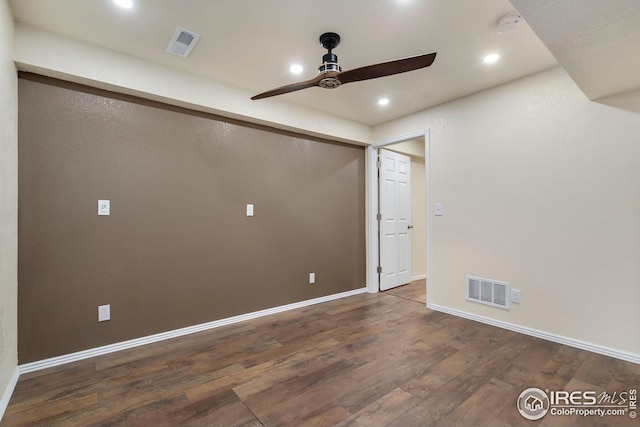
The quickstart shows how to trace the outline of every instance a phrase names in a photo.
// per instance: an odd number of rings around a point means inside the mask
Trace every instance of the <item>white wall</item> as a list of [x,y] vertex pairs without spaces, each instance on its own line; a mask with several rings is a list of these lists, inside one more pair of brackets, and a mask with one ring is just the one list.
[[386,146],[385,148],[407,155],[411,156],[412,159],[418,158],[424,160],[425,158],[425,137],[420,137]]
[[[431,217],[431,304],[628,353],[638,359],[640,351],[640,114],[588,101],[562,69],[556,68],[374,128],[374,139],[382,140],[430,128],[431,203],[443,203],[444,217]],[[507,311],[464,301],[464,281],[467,274],[511,282],[513,287],[522,291],[522,303]]]
[[4,412],[16,373],[17,361],[17,85],[16,72],[12,59],[13,37],[13,19],[7,0],[1,0],[0,5],[0,201],[0,419]]

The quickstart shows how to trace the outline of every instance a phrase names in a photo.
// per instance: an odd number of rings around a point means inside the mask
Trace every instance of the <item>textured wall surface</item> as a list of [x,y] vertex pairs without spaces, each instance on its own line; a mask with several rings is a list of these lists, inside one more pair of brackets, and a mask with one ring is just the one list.
[[[365,285],[364,149],[229,123],[206,115],[28,74],[19,80],[20,183],[19,250],[19,360],[23,363],[276,306],[360,288]],[[112,321],[97,323],[97,305],[110,304]],[[111,216],[97,216],[97,199],[111,199]],[[255,204],[255,217],[244,215],[247,203]],[[308,273],[316,272],[316,285],[308,284]]]
[[17,207],[18,178],[17,171],[18,149],[17,124],[17,86],[16,71],[11,56],[13,41],[13,19],[7,2],[3,0],[0,4],[0,195],[0,399],[17,367]]
[[[432,282],[432,303],[478,315],[640,355],[640,204],[640,114],[588,101],[562,69],[557,68],[404,118],[375,129],[376,139],[383,140],[395,135],[410,134],[430,128],[431,170],[431,203],[443,203],[444,216],[431,218]],[[514,288],[522,291],[522,304],[513,304],[510,312],[465,301],[465,278],[467,274],[510,282]],[[639,101],[637,91],[627,94]]]

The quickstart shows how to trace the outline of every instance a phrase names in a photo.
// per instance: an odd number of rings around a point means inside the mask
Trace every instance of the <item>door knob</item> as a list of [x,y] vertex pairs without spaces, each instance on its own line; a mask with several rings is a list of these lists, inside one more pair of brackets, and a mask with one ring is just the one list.
[[408,225],[407,227],[408,229],[412,229],[413,227],[413,225]]

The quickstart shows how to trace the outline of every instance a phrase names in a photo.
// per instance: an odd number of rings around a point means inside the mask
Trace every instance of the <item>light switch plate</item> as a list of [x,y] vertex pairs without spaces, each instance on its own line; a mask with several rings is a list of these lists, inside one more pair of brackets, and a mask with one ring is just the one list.
[[246,207],[246,216],[250,217],[254,216],[254,205],[252,204],[247,204]]
[[442,204],[435,204],[435,215],[438,216],[442,216],[443,214],[443,208]]
[[310,284],[314,284],[315,282],[315,273],[309,273],[309,282]]
[[101,216],[109,216],[110,214],[110,200],[98,200],[98,215]]

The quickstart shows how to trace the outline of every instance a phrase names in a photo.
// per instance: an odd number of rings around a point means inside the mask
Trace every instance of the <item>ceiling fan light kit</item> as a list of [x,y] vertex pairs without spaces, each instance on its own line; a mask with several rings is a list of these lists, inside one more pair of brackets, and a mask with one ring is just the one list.
[[288,93],[312,87],[321,87],[327,89],[333,89],[347,83],[372,79],[388,76],[428,67],[434,62],[437,52],[410,57],[349,70],[343,71],[338,62],[338,57],[332,51],[340,44],[340,36],[332,31],[320,35],[320,43],[328,51],[323,57],[323,62],[318,68],[318,74],[315,78],[305,81],[287,85],[253,96],[251,100],[256,100]]

